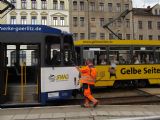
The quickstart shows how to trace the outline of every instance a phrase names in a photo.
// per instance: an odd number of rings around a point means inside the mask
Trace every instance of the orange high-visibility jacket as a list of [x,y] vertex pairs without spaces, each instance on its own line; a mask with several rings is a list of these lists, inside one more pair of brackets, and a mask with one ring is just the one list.
[[80,82],[81,83],[85,83],[93,85],[95,84],[96,77],[97,73],[96,68],[87,66],[86,66],[82,68],[80,68],[81,75]]

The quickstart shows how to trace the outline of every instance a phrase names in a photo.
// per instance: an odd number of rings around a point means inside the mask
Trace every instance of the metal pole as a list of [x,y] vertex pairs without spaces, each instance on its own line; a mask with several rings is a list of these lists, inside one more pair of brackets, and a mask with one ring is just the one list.
[[7,95],[8,83],[8,70],[6,70],[6,76],[5,87],[5,91],[4,95]]
[[87,5],[88,9],[88,12],[87,10],[88,16],[88,39],[90,39],[90,22],[89,9],[89,0],[87,0],[88,6]]
[[23,76],[23,71],[24,67],[22,62],[21,67],[21,102],[24,102],[24,84],[23,81],[24,83],[23,79],[24,81]]

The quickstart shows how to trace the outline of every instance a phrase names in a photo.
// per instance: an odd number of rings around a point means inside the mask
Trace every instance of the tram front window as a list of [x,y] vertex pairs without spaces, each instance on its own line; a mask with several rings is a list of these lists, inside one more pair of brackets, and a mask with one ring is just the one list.
[[59,37],[51,36],[47,36],[46,39],[46,63],[49,65],[55,66],[59,66],[61,63],[61,58],[60,55],[61,57],[60,53],[61,51],[60,50],[60,46],[61,42],[60,44],[61,41]]
[[72,66],[74,61],[75,61],[75,57],[74,59],[75,55],[76,54],[72,51],[74,50],[73,40],[71,36],[68,35],[64,37],[63,53],[64,55],[64,65],[67,66]]
[[51,64],[57,66],[58,64],[59,66],[61,61],[60,58],[60,45],[56,44],[52,45],[51,44],[50,51],[50,56]]
[[73,41],[71,36],[64,36],[64,39],[60,38],[61,37],[51,36],[47,36],[46,39],[46,62],[48,65],[55,66],[68,66],[72,65],[74,60],[73,57],[73,53],[74,55],[73,50],[74,50]]
[[74,55],[73,50],[70,46],[70,44],[65,44],[64,47],[64,64],[65,66],[69,66],[73,65],[74,59],[73,55],[73,53]]

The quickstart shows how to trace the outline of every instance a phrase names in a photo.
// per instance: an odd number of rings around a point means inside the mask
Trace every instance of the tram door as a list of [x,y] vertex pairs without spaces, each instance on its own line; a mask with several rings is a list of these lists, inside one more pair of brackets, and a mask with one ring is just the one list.
[[2,89],[4,89],[5,103],[3,104],[22,104],[37,103],[39,100],[38,94],[40,70],[39,60],[40,60],[40,52],[39,48],[40,48],[38,44],[33,45],[27,44],[29,45],[23,44],[6,44],[5,47],[5,52],[6,56],[5,61],[6,61],[5,72],[5,77],[4,81],[3,86],[6,86]]

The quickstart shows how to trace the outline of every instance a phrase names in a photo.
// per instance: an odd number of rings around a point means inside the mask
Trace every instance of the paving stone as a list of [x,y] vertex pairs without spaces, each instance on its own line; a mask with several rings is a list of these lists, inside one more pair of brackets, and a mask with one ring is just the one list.
[[78,112],[78,116],[80,117],[84,117],[89,116],[92,114],[88,111],[84,112]]
[[70,118],[79,117],[87,117],[85,116],[91,117],[92,116],[91,113],[86,111],[87,112],[70,112],[66,113],[66,118]]
[[108,120],[108,117],[106,116],[96,116],[95,115],[94,120]]
[[132,111],[132,114],[136,116],[145,116],[145,113],[141,111]]
[[65,116],[65,113],[53,113],[53,118],[65,118],[66,114]]
[[97,116],[108,116],[109,114],[109,112],[105,111],[97,111]]
[[11,119],[15,116],[11,115],[1,115],[0,118],[0,120],[13,120]]
[[52,119],[48,119],[51,120],[67,120],[64,118],[54,118]]
[[155,115],[160,115],[160,111],[157,111],[153,113],[157,114]]
[[151,116],[156,115],[154,112],[148,111],[144,111],[144,114],[148,116]]
[[[43,118],[45,119],[40,119],[41,120],[67,120],[64,118],[57,118],[47,119]],[[34,120],[34,119],[33,118],[33,120]],[[36,118],[36,120],[37,120],[37,119]],[[38,119],[38,120],[39,120],[39,119]]]
[[120,111],[120,116],[132,116],[134,114],[132,112],[128,111]]
[[71,117],[75,117],[79,114],[76,112],[68,112],[70,113],[66,113],[66,117],[68,118]]
[[53,114],[51,113],[43,113],[40,115],[40,119],[43,118],[53,118]]
[[109,115],[117,116],[120,116],[120,112],[118,111],[110,111],[109,113],[108,111]]
[[90,111],[90,112],[92,116],[96,116],[97,114],[98,113],[94,110],[92,111]]
[[94,120],[94,119],[89,117],[86,117],[82,118],[68,118],[65,120]]
[[40,118],[40,114],[28,114],[26,117],[26,119],[39,119]]
[[16,119],[14,120],[21,119],[25,119],[26,118],[26,114],[22,114],[18,115],[17,114],[11,119]]

